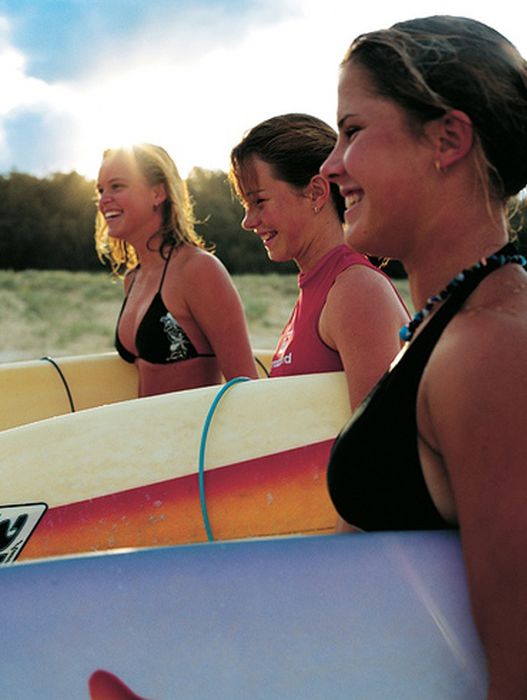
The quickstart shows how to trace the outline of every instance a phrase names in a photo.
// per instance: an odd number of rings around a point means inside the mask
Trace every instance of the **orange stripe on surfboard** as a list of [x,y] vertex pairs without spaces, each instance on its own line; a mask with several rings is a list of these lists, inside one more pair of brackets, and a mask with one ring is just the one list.
[[[299,533],[329,532],[333,530],[336,516],[326,489],[326,466],[333,439],[236,463],[205,472],[205,489],[208,514],[215,539],[230,539]],[[194,474],[49,509],[20,555],[19,560],[127,547],[158,546],[199,542],[207,539],[200,506],[198,475]]]

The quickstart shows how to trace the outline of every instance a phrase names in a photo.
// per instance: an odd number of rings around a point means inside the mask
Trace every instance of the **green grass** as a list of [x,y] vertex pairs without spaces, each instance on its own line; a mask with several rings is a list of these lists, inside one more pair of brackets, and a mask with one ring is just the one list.
[[[121,282],[114,283],[106,272],[91,273],[58,271],[33,271],[16,272],[0,269],[0,362],[39,358],[44,355],[60,356],[103,352],[113,349],[114,327],[122,301]],[[289,316],[298,292],[296,275],[234,275],[234,281],[241,295],[248,321],[253,348],[273,348],[282,329]],[[397,284],[405,298],[409,299],[406,280]]]

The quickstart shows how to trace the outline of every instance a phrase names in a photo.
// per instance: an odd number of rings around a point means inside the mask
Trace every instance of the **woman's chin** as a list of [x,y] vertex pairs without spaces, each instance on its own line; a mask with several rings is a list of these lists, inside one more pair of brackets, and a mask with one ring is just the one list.
[[355,250],[361,250],[360,246],[362,245],[361,236],[359,231],[356,225],[348,223],[344,223],[344,237],[346,245]]
[[356,225],[344,224],[344,236],[346,245],[347,245],[354,250],[369,255],[380,257],[385,257],[387,254],[377,250],[379,247],[372,238],[372,236],[367,234],[367,232]]
[[126,240],[126,235],[117,228],[112,230],[109,227],[108,232],[109,237],[115,240]]
[[270,250],[266,248],[267,255],[269,260],[274,263],[281,263],[290,261],[292,259],[289,257],[285,257],[274,251]]

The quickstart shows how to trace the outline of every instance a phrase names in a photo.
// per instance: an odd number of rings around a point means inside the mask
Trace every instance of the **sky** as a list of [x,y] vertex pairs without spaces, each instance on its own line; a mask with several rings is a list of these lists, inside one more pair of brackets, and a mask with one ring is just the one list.
[[193,167],[228,170],[230,150],[250,127],[271,116],[291,112],[309,112],[335,126],[338,65],[352,39],[362,32],[385,27],[401,20],[434,14],[462,15],[483,21],[504,34],[527,56],[527,5],[516,0],[502,0],[498,3],[470,0],[401,0],[396,3],[342,0],[0,0],[0,175],[15,170],[43,177],[52,173],[74,171],[95,180],[103,150],[127,142],[148,141],[167,148],[184,178]]

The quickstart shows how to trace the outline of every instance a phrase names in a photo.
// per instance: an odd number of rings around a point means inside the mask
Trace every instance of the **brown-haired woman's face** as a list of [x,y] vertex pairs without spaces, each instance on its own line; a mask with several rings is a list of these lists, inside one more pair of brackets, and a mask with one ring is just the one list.
[[425,138],[419,138],[410,131],[406,113],[394,102],[376,94],[373,83],[367,71],[352,61],[344,66],[341,72],[338,95],[338,140],[335,148],[321,168],[321,173],[330,180],[337,183],[346,202],[345,229],[349,243],[355,248],[373,255],[401,257],[401,247],[419,224],[420,218],[430,206],[426,193],[427,181],[434,176],[433,148]]
[[245,214],[242,224],[243,229],[256,233],[264,245],[270,259],[277,262],[301,259],[303,249],[306,245],[305,234],[308,222],[312,217],[312,208],[310,199],[287,183],[275,177],[272,167],[254,155],[246,166],[243,185]]

